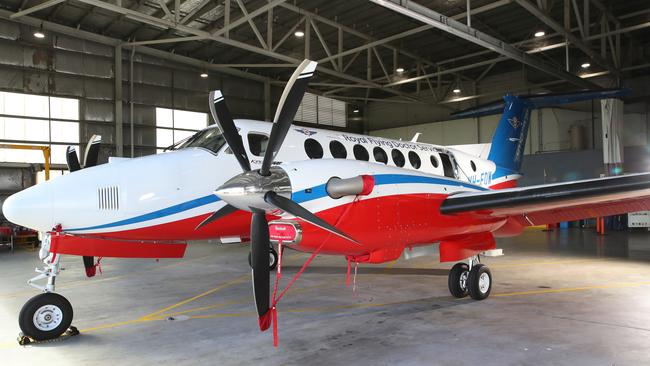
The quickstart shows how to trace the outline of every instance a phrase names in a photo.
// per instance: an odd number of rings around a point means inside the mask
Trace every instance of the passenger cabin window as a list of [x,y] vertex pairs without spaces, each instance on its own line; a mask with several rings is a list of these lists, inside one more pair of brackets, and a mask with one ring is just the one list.
[[354,155],[357,160],[369,161],[369,154],[367,150],[364,146],[358,144],[354,145],[353,150]]
[[330,142],[329,147],[331,155],[335,158],[345,159],[347,156],[347,151],[345,147],[341,142],[334,140]]
[[455,174],[453,165],[450,158],[448,154],[444,153],[440,153],[440,158],[442,162],[445,177],[455,178]]
[[471,167],[474,172],[476,172],[477,168],[477,167],[474,161],[472,161],[474,160],[470,161]]
[[199,147],[207,149],[211,151],[216,154],[218,153],[220,149],[224,146],[225,140],[221,132],[218,128],[208,128],[198,132],[190,137],[177,147],[179,149],[184,148],[195,147]]
[[268,143],[269,137],[265,135],[257,133],[249,133],[247,137],[249,145],[250,152],[254,155],[260,157],[264,156]]
[[412,167],[416,169],[419,169],[421,165],[421,160],[419,156],[416,152],[412,151],[409,151],[408,155],[409,161]]
[[304,143],[305,152],[310,159],[319,159],[323,157],[323,149],[320,143],[314,139],[310,138],[308,138]]
[[439,165],[438,159],[433,155],[431,155],[430,158],[431,163],[434,168],[437,168]]
[[391,152],[391,156],[394,163],[397,167],[403,167],[405,163],[405,158],[403,154],[400,150],[394,149]]
[[373,153],[375,161],[380,163],[387,164],[388,160],[388,157],[386,152],[380,147],[376,147],[373,149]]

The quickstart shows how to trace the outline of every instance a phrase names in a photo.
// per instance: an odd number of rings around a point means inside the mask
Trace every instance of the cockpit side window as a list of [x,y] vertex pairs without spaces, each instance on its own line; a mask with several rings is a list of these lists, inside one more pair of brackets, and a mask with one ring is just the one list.
[[198,132],[177,147],[177,149],[180,149],[192,147],[199,147],[207,149],[211,151],[216,154],[218,153],[220,149],[224,146],[225,140],[221,132],[218,128],[209,128]]
[[268,145],[269,137],[263,134],[251,132],[247,135],[250,152],[254,155],[260,157],[264,156]]

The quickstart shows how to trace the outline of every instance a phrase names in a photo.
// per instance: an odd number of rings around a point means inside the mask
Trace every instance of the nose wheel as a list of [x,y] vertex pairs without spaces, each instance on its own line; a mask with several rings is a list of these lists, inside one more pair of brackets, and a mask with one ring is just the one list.
[[46,292],[33,297],[25,303],[20,312],[19,317],[19,325],[23,334],[37,341],[49,340],[57,338],[63,334],[70,326],[73,316],[73,309],[69,301],[64,297],[56,293]]
[[[278,255],[276,250],[271,246],[270,248],[269,246],[269,271],[273,271],[276,268],[278,260]],[[248,257],[248,262],[252,269],[252,256],[251,252],[249,252]]]
[[455,264],[450,271],[448,279],[448,285],[450,293],[455,297],[462,298],[468,295],[475,300],[482,300],[487,298],[491,292],[492,282],[491,272],[486,265],[479,263],[474,263],[479,260],[476,256],[469,259],[469,264],[461,263]]

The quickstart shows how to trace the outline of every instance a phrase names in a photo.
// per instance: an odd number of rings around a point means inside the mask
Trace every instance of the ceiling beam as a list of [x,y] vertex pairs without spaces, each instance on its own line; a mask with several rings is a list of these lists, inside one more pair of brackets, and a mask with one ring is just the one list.
[[483,47],[546,73],[555,77],[565,80],[582,88],[595,89],[601,89],[598,85],[565,71],[557,69],[555,66],[548,64],[531,55],[519,50],[505,42],[470,27],[464,24],[449,18],[430,9],[413,2],[406,2],[399,0],[370,0],[370,1],[395,12],[430,25],[436,28]]
[[12,14],[11,17],[13,19],[33,13],[56,5],[61,3],[65,1],[66,0],[49,0],[37,5],[24,10],[22,10]]
[[515,0],[517,4],[518,4],[540,20],[552,29],[566,38],[569,42],[577,47],[601,66],[604,67],[614,74],[618,74],[617,69],[608,61],[603,58],[590,48],[590,47],[560,24],[546,14],[535,5],[527,0]]
[[[298,65],[302,60],[283,54],[235,40],[226,38],[218,35],[225,32],[223,28],[215,33],[211,33],[185,25],[175,23],[164,19],[156,18],[146,14],[99,0],[77,0],[80,2],[95,6],[118,13],[123,14],[131,19],[165,28],[174,29],[180,32],[196,36],[201,36],[228,46],[239,48],[254,53],[282,61],[291,63]],[[357,83],[363,84],[370,88],[383,90],[390,93],[410,100],[419,101],[419,99],[404,92],[384,87],[383,85],[324,67],[324,65],[319,65],[318,69],[320,73],[325,74]],[[286,0],[275,0],[249,14],[249,16],[256,16],[257,11],[263,8],[265,12],[271,4],[279,4]],[[241,18],[231,24],[238,22],[242,23],[248,21]]]
[[[3,19],[31,26],[42,26],[45,30],[76,38],[114,47],[124,44],[121,40],[78,29],[28,16],[12,19],[11,16],[15,12],[0,9],[0,19]],[[213,64],[200,60],[144,46],[135,46],[135,50],[140,53],[194,67],[203,70],[209,70],[246,79],[262,82],[268,82],[269,78],[259,75],[231,68]]]

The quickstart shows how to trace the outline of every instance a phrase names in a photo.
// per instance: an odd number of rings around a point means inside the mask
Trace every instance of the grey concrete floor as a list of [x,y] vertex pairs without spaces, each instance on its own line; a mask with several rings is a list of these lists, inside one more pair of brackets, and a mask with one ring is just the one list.
[[[612,233],[600,238],[590,230],[570,229],[553,232],[531,230],[518,237],[499,241],[507,256],[483,260],[490,266],[495,281],[490,299],[479,301],[451,298],[446,287],[449,264],[439,264],[436,251],[420,249],[392,264],[359,266],[356,291],[345,287],[345,262],[339,257],[319,257],[279,304],[280,348],[273,348],[271,332],[259,333],[252,300],[246,246],[194,243],[183,260],[135,260],[105,259],[101,276],[85,280],[80,257],[65,257],[65,270],[58,280],[58,291],[72,302],[75,312],[73,323],[83,334],[61,341],[23,347],[17,346],[17,315],[23,303],[37,292],[24,284],[39,263],[35,251],[0,252],[0,365],[28,365],[37,363],[99,365],[208,364],[229,365],[256,364],[335,365],[340,364],[385,365],[390,364],[465,365],[650,365],[650,234],[646,232]],[[308,256],[287,250],[285,257],[285,281]]]

